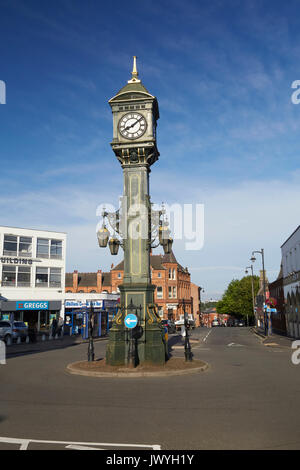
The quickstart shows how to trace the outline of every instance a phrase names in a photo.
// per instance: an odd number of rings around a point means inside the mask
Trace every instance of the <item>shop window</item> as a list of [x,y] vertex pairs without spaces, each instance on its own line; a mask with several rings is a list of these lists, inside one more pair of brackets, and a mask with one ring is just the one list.
[[159,307],[158,308],[158,313],[161,318],[163,318],[163,307],[161,306]]
[[15,266],[11,266],[3,265],[2,272],[2,285],[5,286],[16,286],[16,268]]
[[18,269],[17,282],[17,286],[20,287],[30,287],[31,283],[31,268],[29,267],[25,267],[19,266]]
[[48,287],[48,268],[36,268],[36,287]]
[[157,297],[158,299],[162,299],[163,297],[163,290],[162,286],[158,286],[157,289]]
[[50,253],[50,258],[55,259],[61,259],[62,257],[62,241],[56,240],[51,240]]
[[49,239],[45,239],[39,238],[37,240],[37,257],[45,258],[49,258]]
[[18,246],[18,237],[16,236],[8,235],[4,235],[4,248],[3,253],[4,255],[13,256],[17,256]]
[[50,287],[61,287],[61,269],[59,268],[50,268]]

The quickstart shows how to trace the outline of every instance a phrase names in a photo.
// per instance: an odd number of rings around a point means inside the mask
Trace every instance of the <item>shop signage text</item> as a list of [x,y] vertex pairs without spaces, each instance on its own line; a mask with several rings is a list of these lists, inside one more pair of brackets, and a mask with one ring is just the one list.
[[[78,301],[65,301],[65,308],[81,308],[90,307],[91,303],[92,302]],[[99,300],[101,301],[92,301],[93,308],[94,307],[103,308],[103,300]]]
[[47,301],[19,301],[17,302],[16,303],[16,310],[48,310],[49,308],[49,302]]

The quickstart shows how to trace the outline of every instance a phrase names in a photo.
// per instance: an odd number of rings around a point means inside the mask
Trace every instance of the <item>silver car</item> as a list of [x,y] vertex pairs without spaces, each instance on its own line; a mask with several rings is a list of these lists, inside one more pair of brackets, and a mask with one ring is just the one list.
[[24,322],[19,321],[13,322],[3,320],[1,321],[0,322],[0,340],[4,340],[7,343],[10,339],[11,341],[16,340],[20,337],[22,339],[20,340],[25,339],[28,334],[28,328]]

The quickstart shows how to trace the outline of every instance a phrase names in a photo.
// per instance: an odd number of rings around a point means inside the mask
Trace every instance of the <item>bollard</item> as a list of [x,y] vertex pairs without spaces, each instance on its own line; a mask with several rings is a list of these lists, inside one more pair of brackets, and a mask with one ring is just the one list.
[[45,341],[46,340],[46,336],[44,333],[42,336],[42,341]]
[[26,336],[26,344],[29,344],[30,340],[29,342],[29,336]]
[[12,344],[12,340],[10,336],[8,336],[7,340],[6,345],[9,346]]
[[21,338],[19,335],[17,339],[17,344],[20,344],[21,342]]
[[56,334],[55,337],[55,339],[58,339],[58,334]]
[[53,340],[53,337],[51,333],[49,336],[49,340]]

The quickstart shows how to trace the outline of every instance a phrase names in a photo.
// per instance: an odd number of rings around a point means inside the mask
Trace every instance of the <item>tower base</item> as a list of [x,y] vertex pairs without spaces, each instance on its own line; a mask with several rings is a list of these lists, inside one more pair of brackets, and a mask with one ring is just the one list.
[[[106,364],[119,366],[132,364],[134,355],[134,361],[135,365],[144,364],[150,364],[163,365],[167,357],[167,345],[164,338],[164,332],[156,307],[153,302],[155,286],[142,284],[128,285],[123,284],[119,286],[121,294],[120,308],[114,319],[114,323],[109,333],[109,341],[106,353]],[[124,322],[126,315],[130,313],[135,314],[138,318],[138,323],[137,327],[131,330],[125,327]]]

